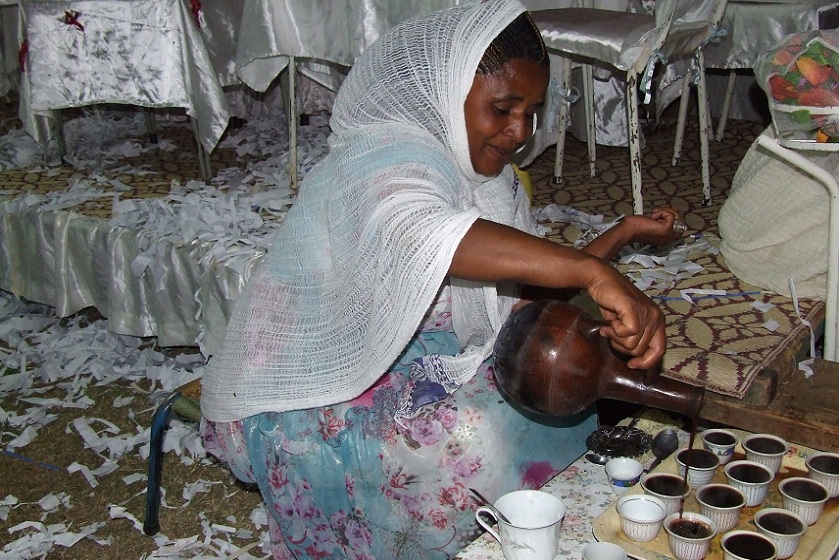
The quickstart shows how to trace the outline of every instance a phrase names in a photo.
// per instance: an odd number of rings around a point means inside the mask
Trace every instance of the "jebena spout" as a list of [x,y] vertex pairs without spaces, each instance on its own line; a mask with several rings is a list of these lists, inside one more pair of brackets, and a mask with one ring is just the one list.
[[704,388],[658,376],[654,372],[629,369],[624,358],[615,353],[608,341],[597,332],[603,324],[581,309],[569,303],[552,300],[542,300],[524,306],[512,314],[502,327],[494,347],[494,366],[495,376],[501,390],[514,403],[529,411],[548,416],[563,417],[578,413],[600,398],[608,398],[658,408],[697,419],[704,398]]

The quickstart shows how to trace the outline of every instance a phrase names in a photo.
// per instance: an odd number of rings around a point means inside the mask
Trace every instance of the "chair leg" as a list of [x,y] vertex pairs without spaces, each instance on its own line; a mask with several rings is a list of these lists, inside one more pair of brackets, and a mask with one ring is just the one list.
[[682,85],[677,124],[674,145],[674,150],[671,164],[674,168],[679,165],[682,147],[690,93],[690,71],[682,79]]
[[627,75],[627,82],[626,86],[627,98],[628,144],[629,144],[633,210],[633,214],[643,214],[643,199],[641,190],[642,182],[640,144],[640,131],[638,111],[637,76],[636,72],[630,71]]
[[703,188],[703,205],[707,206],[711,206],[710,167],[709,136],[710,136],[711,126],[708,108],[707,89],[703,52],[700,50],[697,55],[697,63],[699,75],[699,80],[697,86],[698,112],[700,140],[700,159]]
[[212,178],[212,171],[209,153],[204,148],[203,144],[201,143],[198,125],[196,119],[190,117],[190,120],[192,127],[197,147],[197,154],[199,165],[199,172],[203,181],[208,184],[209,184]]
[[173,404],[183,395],[176,390],[158,407],[153,416],[150,433],[150,449],[148,463],[148,477],[146,503],[146,514],[143,527],[144,533],[151,536],[156,534],[160,531],[159,516],[161,474],[162,468],[162,447],[164,434],[169,424],[169,419]]
[[[561,184],[564,154],[564,147],[570,111],[570,102],[564,99],[559,101],[558,113],[557,134],[556,155],[554,169],[554,184]],[[570,81],[572,61],[567,58],[562,58],[563,66],[561,72],[561,82],[560,86],[564,92],[570,91]]]
[[733,96],[737,75],[736,70],[730,70],[726,91],[724,98],[717,130],[716,135],[716,140],[720,142],[723,138],[731,103]]
[[297,140],[297,110],[296,87],[296,60],[294,56],[290,56],[287,69],[288,73],[289,105],[288,121],[289,131],[289,166],[290,188],[296,190],[298,186]]
[[146,131],[150,143],[157,144],[158,140],[154,110],[145,106],[142,110],[143,113]]
[[583,64],[583,89],[585,100],[585,113],[587,133],[587,143],[590,172],[591,177],[596,177],[596,142],[595,119],[593,72],[591,65]]

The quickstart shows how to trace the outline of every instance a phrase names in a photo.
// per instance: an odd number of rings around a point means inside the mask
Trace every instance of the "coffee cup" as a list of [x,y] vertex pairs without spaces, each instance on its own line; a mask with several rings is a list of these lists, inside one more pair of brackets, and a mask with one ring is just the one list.
[[[557,497],[539,490],[521,490],[508,493],[500,497],[494,504],[496,510],[508,519],[509,523],[497,517],[492,508],[485,506],[478,507],[475,514],[478,523],[490,533],[500,544],[504,557],[508,560],[553,560],[557,552],[561,525],[566,509],[564,503]],[[498,532],[486,521],[485,516],[491,517],[498,524]]]
[[767,536],[775,543],[777,551],[777,558],[781,560],[791,557],[796,552],[801,538],[807,530],[808,525],[802,518],[793,512],[780,508],[764,508],[757,512],[754,517],[755,524],[759,532]]
[[778,490],[783,499],[783,508],[798,514],[809,526],[817,522],[821,514],[825,504],[829,497],[827,489],[820,483],[810,478],[804,477],[790,477],[781,481],[778,486]]
[[831,498],[839,497],[839,454],[835,453],[817,452],[807,457],[805,462],[808,472],[808,476],[826,487]]
[[712,452],[718,457],[720,466],[728,463],[733,457],[736,446],[739,442],[739,437],[732,431],[721,429],[709,429],[702,432],[701,437],[704,449]]
[[734,530],[726,533],[722,536],[720,543],[724,553],[724,560],[775,560],[777,557],[777,550],[773,541],[763,534],[747,530]]
[[687,480],[689,485],[695,489],[709,483],[713,477],[719,462],[718,456],[712,452],[704,449],[694,448],[689,449],[685,448],[680,450],[676,454],[676,458],[677,470],[680,476],[685,476],[685,471],[687,471]]
[[660,532],[665,515],[665,505],[657,498],[644,494],[632,494],[619,497],[616,507],[620,520],[621,529],[628,538],[637,542],[647,542],[653,540]]
[[702,560],[708,553],[711,541],[718,532],[716,524],[713,520],[706,516],[695,512],[683,512],[681,515],[677,512],[667,516],[664,521],[663,526],[668,535],[669,548],[677,560]]
[[627,560],[627,555],[623,548],[616,544],[608,542],[595,542],[587,544],[583,549],[582,554],[582,560]]
[[665,512],[667,515],[678,512],[682,503],[691,493],[691,489],[689,485],[685,484],[684,478],[672,473],[658,472],[645,474],[641,479],[640,484],[644,492],[661,500],[665,506]]
[[760,505],[765,500],[770,484],[774,478],[774,474],[769,467],[762,463],[745,460],[730,461],[725,467],[724,471],[730,485],[740,490],[746,495],[746,507],[754,507]]
[[788,443],[780,437],[769,434],[752,434],[743,439],[742,444],[745,454],[746,460],[754,461],[764,464],[770,468],[774,474],[778,472],[782,464],[783,458],[789,448]]
[[612,458],[605,464],[605,470],[610,487],[616,495],[621,496],[638,483],[643,472],[643,465],[638,461],[634,459],[626,457]]
[[724,484],[709,484],[696,491],[696,500],[700,505],[700,512],[715,522],[719,532],[725,532],[737,527],[742,510],[746,504],[746,496],[741,490],[730,485]]

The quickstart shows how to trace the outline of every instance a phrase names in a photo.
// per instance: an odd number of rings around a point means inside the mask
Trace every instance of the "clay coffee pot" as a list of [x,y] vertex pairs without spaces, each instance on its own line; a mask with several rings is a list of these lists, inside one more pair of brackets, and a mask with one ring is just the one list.
[[626,359],[617,354],[598,330],[607,323],[595,319],[579,307],[557,300],[542,300],[525,305],[510,315],[502,327],[494,346],[495,376],[501,390],[514,403],[529,411],[548,416],[563,417],[579,413],[598,399],[607,398],[658,408],[696,418],[704,398],[704,388],[659,376],[652,370],[633,370],[627,366]]

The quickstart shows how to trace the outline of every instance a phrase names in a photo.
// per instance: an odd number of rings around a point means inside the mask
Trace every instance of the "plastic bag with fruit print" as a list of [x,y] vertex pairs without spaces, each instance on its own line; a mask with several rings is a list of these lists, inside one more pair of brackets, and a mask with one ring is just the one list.
[[767,94],[774,124],[781,142],[787,144],[839,143],[839,32],[835,30],[824,30],[790,35],[774,47],[760,55],[755,65],[756,78]]

